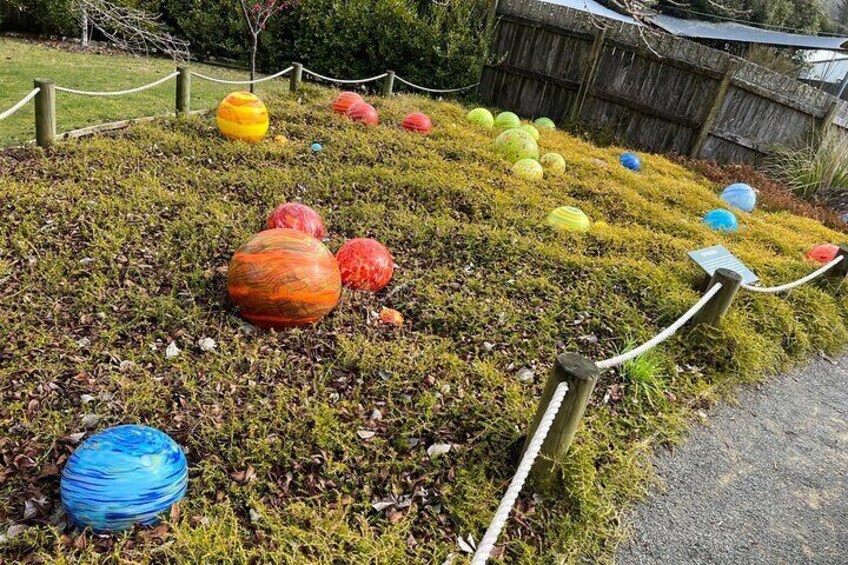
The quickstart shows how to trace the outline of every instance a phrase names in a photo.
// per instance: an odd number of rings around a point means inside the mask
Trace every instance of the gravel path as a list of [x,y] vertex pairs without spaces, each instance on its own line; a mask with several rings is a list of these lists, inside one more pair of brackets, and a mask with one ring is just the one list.
[[761,387],[742,390],[736,405],[722,405],[709,413],[707,426],[698,426],[681,447],[657,454],[654,463],[666,487],[654,493],[629,516],[635,536],[618,548],[617,564],[632,564],[848,564],[848,356],[833,360],[819,359],[803,369],[772,379]]

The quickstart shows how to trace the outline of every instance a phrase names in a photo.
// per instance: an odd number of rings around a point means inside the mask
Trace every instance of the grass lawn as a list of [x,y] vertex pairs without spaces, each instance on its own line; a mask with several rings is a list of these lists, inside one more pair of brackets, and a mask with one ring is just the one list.
[[[17,102],[33,88],[33,78],[45,78],[54,80],[58,86],[91,91],[111,91],[128,89],[150,83],[175,71],[175,65],[171,60],[109,54],[81,53],[51,47],[47,44],[0,37],[0,58],[3,68],[0,78],[0,111],[4,111]],[[57,129],[59,133],[91,125],[132,118],[173,113],[175,104],[175,80],[136,94],[112,97],[96,97],[57,92]],[[33,106],[32,101],[14,115],[0,122],[0,146],[22,144],[35,138]],[[238,87],[216,84],[193,77],[191,108],[196,109],[214,108],[225,95]],[[193,64],[192,69],[209,76],[231,80],[246,80],[246,73],[205,65]],[[280,94],[287,91],[288,81],[284,78],[257,85],[257,94]]]
[[[697,301],[701,276],[686,251],[721,243],[772,285],[794,279],[814,269],[802,254],[815,244],[844,238],[815,221],[766,206],[740,217],[741,232],[724,235],[705,229],[699,218],[720,203],[717,186],[660,156],[645,155],[640,175],[618,166],[619,148],[599,148],[565,133],[543,133],[541,147],[563,153],[567,172],[535,183],[517,179],[491,145],[493,134],[465,123],[466,107],[409,95],[373,100],[383,125],[367,130],[329,112],[332,90],[309,86],[298,97],[266,96],[273,128],[290,142],[249,145],[222,140],[211,117],[139,125],[111,135],[0,153],[0,336],[0,531],[20,522],[30,527],[0,547],[0,561],[176,563],[441,563],[456,552],[458,535],[479,540],[515,469],[518,451],[555,354],[571,350],[599,360],[653,335]],[[603,374],[573,448],[562,462],[562,484],[544,497],[525,490],[500,542],[506,563],[608,562],[622,532],[621,513],[651,482],[647,456],[654,447],[677,438],[696,414],[736,384],[756,380],[819,351],[835,352],[848,341],[846,295],[837,282],[822,280],[780,297],[741,293],[720,328],[686,330],[636,364]],[[387,289],[376,294],[345,291],[337,309],[315,326],[275,333],[256,331],[239,320],[227,300],[226,269],[233,251],[261,227],[273,206],[291,200],[306,202],[323,214],[333,252],[349,237],[374,236],[391,248],[399,268]],[[186,448],[191,476],[187,496],[166,526],[102,538],[52,526],[62,465],[82,436],[119,423],[145,423],[167,432]],[[595,222],[588,233],[557,233],[544,225],[547,212],[562,204],[580,206]],[[397,128],[405,114],[417,108],[430,114],[436,127],[426,139]],[[403,329],[388,329],[374,319],[382,306],[397,308],[408,318]],[[431,460],[426,449],[437,442],[453,445],[449,453]],[[197,342],[212,337],[219,349],[204,354]],[[41,500],[33,516],[22,519],[27,500]],[[169,360],[164,350],[173,341],[182,352]],[[319,155],[308,150],[314,140],[325,146]]]

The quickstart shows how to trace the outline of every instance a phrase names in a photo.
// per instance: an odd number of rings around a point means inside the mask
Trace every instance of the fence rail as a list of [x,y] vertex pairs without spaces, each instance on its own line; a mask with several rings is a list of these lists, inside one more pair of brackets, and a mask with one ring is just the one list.
[[[342,85],[360,85],[382,80],[382,94],[386,96],[392,95],[395,80],[417,90],[434,94],[444,94],[458,92],[474,88],[477,84],[453,89],[434,89],[418,85],[400,77],[390,70],[375,76],[362,79],[344,79],[327,76],[306,68],[302,64],[295,62],[290,66],[269,76],[248,80],[230,80],[205,75],[182,66],[172,73],[153,82],[133,88],[119,91],[95,91],[78,89],[55,85],[51,80],[36,79],[34,89],[12,107],[0,114],[0,120],[7,118],[19,110],[31,100],[35,99],[35,116],[36,144],[43,147],[51,145],[57,139],[55,99],[57,92],[65,94],[102,97],[130,95],[159,86],[176,78],[176,102],[175,107],[177,116],[187,116],[190,112],[190,99],[191,77],[219,84],[251,86],[283,77],[289,75],[291,92],[296,92],[300,87],[304,74],[319,80]],[[125,120],[128,125],[132,120]]]
[[517,469],[491,521],[472,558],[471,565],[484,565],[489,558],[524,485],[530,477],[536,486],[545,489],[555,480],[556,461],[567,453],[601,370],[617,367],[647,352],[672,336],[691,320],[696,324],[716,325],[729,307],[739,288],[755,292],[780,292],[803,285],[827,273],[843,278],[848,274],[848,247],[841,247],[836,257],[821,268],[795,281],[780,286],[764,288],[741,284],[741,275],[720,268],[712,277],[706,292],[693,306],[666,328],[639,346],[606,360],[595,362],[576,354],[564,354],[557,358],[546,384]]
[[32,90],[19,101],[11,107],[2,113],[0,113],[0,121],[14,114],[19,110],[31,100],[40,92],[40,88],[37,87]]

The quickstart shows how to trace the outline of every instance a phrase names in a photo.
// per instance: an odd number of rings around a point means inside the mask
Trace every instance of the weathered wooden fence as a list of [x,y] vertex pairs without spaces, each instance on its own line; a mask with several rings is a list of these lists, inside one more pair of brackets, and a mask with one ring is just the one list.
[[815,133],[831,126],[848,129],[848,104],[803,83],[719,51],[685,39],[591,16],[587,13],[535,0],[501,0],[497,10],[497,27],[493,64],[485,66],[478,91],[485,102],[529,116],[548,116],[558,122],[577,121],[607,129],[625,143],[655,152],[673,152],[721,161],[759,161],[777,145],[794,145],[812,140]]

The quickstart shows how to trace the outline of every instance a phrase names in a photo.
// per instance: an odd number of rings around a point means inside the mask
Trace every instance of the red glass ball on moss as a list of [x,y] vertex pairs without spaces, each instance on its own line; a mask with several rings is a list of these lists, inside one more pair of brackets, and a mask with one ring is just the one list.
[[807,258],[811,259],[824,264],[833,260],[836,256],[839,250],[838,246],[831,244],[821,244],[811,249],[807,254]]
[[283,203],[270,213],[265,226],[268,229],[281,228],[294,229],[310,235],[318,239],[322,239],[326,236],[325,227],[323,221],[319,214],[310,207],[299,203]]
[[230,298],[239,309],[239,314],[252,324],[265,329],[306,325],[317,322],[337,305],[341,292],[341,280],[338,265],[332,253],[317,239],[300,231],[289,229],[269,229],[256,234],[236,251],[229,264],[227,284]]
[[379,122],[378,114],[375,108],[366,102],[357,102],[349,107],[346,113],[347,116],[354,121],[366,125],[377,126]]
[[387,248],[377,241],[369,238],[358,238],[348,241],[340,248],[336,255],[343,285],[354,290],[363,290],[376,292],[385,287],[392,278],[394,266],[393,258]]
[[349,91],[343,91],[335,99],[332,105],[334,113],[345,114],[352,105],[359,102],[363,102],[363,98],[357,93]]
[[402,126],[405,130],[422,134],[423,135],[428,135],[432,130],[432,123],[430,119],[426,114],[419,112],[413,112],[406,116],[403,121]]

